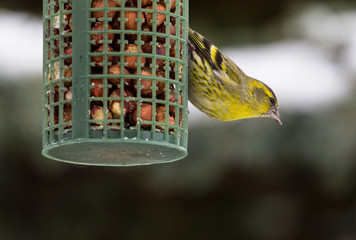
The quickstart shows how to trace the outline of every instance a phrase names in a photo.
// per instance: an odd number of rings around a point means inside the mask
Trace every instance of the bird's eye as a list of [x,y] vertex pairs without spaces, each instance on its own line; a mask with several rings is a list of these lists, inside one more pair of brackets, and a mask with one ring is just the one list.
[[269,98],[269,103],[271,107],[275,106],[276,103],[274,98],[270,97]]

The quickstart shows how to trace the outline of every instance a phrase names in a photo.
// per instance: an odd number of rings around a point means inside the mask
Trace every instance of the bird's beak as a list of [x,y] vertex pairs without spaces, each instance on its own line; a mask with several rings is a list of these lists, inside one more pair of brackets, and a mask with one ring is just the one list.
[[273,109],[270,113],[269,116],[269,117],[275,120],[281,125],[282,125],[282,123],[280,119],[280,115],[278,111],[278,108]]

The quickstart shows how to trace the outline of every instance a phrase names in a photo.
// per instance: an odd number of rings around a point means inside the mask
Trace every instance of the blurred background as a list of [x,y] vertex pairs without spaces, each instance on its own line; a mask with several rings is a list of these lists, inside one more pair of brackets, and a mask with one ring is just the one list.
[[355,1],[337,0],[301,1],[289,0],[251,1],[233,0],[190,0],[190,26],[211,40],[238,64],[247,74],[263,81],[273,89],[278,97],[283,127],[269,119],[255,119],[224,123],[209,119],[190,106],[189,157],[174,163],[140,167],[120,168],[78,166],[46,159],[41,154],[42,25],[41,15],[42,1],[0,1],[0,4],[0,196],[0,239],[174,239],[234,239],[271,240],[324,239],[347,240],[356,239],[356,5]]

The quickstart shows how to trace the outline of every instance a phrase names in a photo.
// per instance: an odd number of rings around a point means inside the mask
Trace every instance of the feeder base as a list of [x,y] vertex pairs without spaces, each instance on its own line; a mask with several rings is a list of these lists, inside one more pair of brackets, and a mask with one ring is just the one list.
[[[42,154],[47,157],[56,160],[70,163],[86,165],[109,166],[133,166],[172,162],[184,158],[187,154],[187,150],[183,147],[177,147],[176,144],[158,141],[149,141],[133,139],[108,139],[104,141],[101,139],[97,139],[74,139],[65,141],[44,147]],[[67,133],[69,134],[65,136],[70,139],[71,133]],[[95,131],[91,131],[92,135],[97,135]],[[149,137],[149,132],[143,132]],[[159,136],[164,134],[156,134]]]

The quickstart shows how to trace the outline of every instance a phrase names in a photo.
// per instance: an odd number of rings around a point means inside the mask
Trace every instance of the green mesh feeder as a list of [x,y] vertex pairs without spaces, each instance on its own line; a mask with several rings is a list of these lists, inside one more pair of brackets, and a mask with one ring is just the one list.
[[188,116],[187,103],[187,74],[188,0],[45,0],[43,4],[44,34],[43,83],[43,155],[56,160],[80,164],[118,166],[142,165],[175,161],[187,155]]

